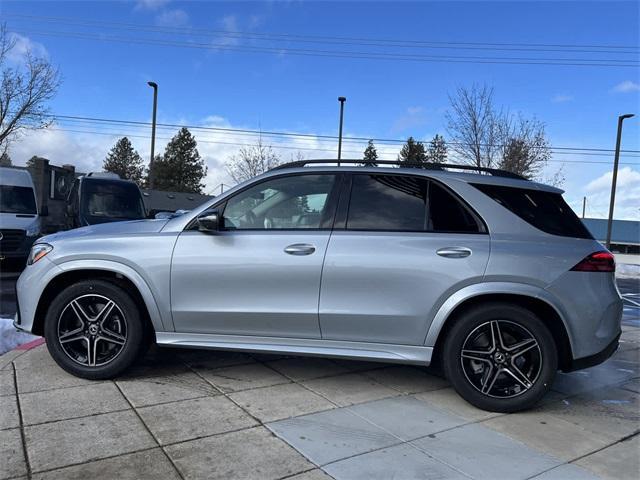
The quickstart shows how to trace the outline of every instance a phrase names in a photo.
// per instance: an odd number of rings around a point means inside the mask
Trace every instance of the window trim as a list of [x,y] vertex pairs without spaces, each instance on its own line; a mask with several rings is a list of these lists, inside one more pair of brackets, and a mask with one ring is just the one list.
[[197,222],[198,218],[213,210],[217,210],[223,220],[224,214],[228,201],[249,189],[269,181],[289,177],[298,177],[312,175],[331,175],[335,176],[335,180],[327,199],[326,208],[331,208],[331,214],[328,215],[326,222],[328,226],[317,228],[273,228],[269,229],[261,228],[242,229],[230,228],[221,228],[219,232],[288,232],[307,232],[332,231],[335,220],[339,194],[342,187],[342,182],[345,175],[343,172],[330,171],[318,172],[305,172],[285,173],[281,175],[270,176],[259,181],[250,183],[236,192],[230,197],[226,198],[218,203],[215,203],[192,220],[182,231],[194,230],[198,230],[198,226]]
[[[460,195],[442,182],[426,175],[415,175],[397,172],[383,172],[379,173],[365,172],[348,172],[349,178],[345,185],[348,189],[346,205],[339,205],[346,210],[336,213],[336,219],[341,218],[339,219],[345,223],[339,228],[335,226],[334,230],[341,230],[349,232],[370,232],[393,233],[406,233],[464,235],[489,235],[489,230],[485,221]],[[474,219],[479,227],[479,231],[473,232],[446,231],[440,230],[409,230],[387,229],[362,229],[348,228],[348,217],[351,205],[353,182],[353,176],[357,175],[401,176],[422,179],[428,182],[427,189],[428,196],[432,182],[443,188],[447,192],[453,196],[468,212]],[[429,216],[431,205],[427,202],[425,215]],[[344,214],[344,219],[340,216]]]

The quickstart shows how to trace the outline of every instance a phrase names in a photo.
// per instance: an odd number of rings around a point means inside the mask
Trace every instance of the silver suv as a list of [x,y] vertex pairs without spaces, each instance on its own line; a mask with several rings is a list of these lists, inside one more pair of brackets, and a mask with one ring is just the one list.
[[45,336],[51,356],[67,371],[90,380],[114,377],[129,367],[151,342],[167,346],[289,353],[425,365],[438,362],[459,394],[472,404],[489,411],[510,412],[533,406],[550,388],[557,370],[570,371],[603,362],[616,350],[621,329],[622,302],[615,283],[613,257],[590,234],[561,197],[562,191],[497,170],[445,165],[403,169],[387,164],[372,167],[327,165],[328,161],[305,161],[280,167],[238,186],[187,214],[170,219],[133,221],[91,226],[44,237],[32,248],[28,266],[18,281],[19,311],[14,322],[17,328]]

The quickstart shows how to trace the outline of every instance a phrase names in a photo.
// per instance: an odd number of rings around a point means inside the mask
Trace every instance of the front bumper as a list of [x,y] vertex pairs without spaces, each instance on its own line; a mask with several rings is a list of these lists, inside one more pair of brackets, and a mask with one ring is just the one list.
[[34,264],[26,267],[18,279],[16,286],[17,312],[14,318],[14,326],[19,329],[33,334],[33,326],[36,320],[36,313],[39,301],[45,288],[54,277],[61,272],[60,268],[45,256],[45,257]]
[[619,333],[612,342],[601,351],[593,355],[586,357],[575,359],[573,359],[564,371],[569,372],[583,369],[598,365],[604,362],[612,356],[617,350],[619,346],[619,341],[621,333]]

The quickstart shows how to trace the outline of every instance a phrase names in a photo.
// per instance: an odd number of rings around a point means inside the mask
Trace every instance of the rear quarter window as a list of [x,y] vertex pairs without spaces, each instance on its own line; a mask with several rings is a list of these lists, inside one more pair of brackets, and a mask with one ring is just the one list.
[[559,193],[514,187],[482,184],[471,184],[476,188],[513,213],[531,225],[547,233],[560,236],[577,238],[594,239],[590,233]]

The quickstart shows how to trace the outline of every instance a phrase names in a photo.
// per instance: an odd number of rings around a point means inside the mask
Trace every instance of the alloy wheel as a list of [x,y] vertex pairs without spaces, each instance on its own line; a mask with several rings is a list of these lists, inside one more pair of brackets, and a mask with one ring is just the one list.
[[465,376],[472,386],[485,395],[496,398],[511,398],[522,394],[533,387],[542,369],[542,353],[538,342],[528,329],[517,323],[505,320],[491,320],[476,327],[466,338],[461,351],[460,358]]
[[75,362],[84,366],[94,367],[106,365],[114,360],[123,351],[127,338],[127,324],[126,319],[120,307],[112,300],[102,295],[94,294],[87,294],[76,297],[67,304],[59,316],[57,330],[58,340],[65,354]]

